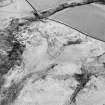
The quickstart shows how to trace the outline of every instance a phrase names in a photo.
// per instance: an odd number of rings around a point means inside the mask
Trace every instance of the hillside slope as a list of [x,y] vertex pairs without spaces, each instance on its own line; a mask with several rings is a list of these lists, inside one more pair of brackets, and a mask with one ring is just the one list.
[[0,29],[0,105],[71,105],[101,105],[105,104],[105,47],[105,43],[95,39],[88,37],[73,29],[64,25],[51,20],[47,19],[31,22],[18,17],[10,17],[8,18],[4,18],[3,21],[1,20],[2,25]]

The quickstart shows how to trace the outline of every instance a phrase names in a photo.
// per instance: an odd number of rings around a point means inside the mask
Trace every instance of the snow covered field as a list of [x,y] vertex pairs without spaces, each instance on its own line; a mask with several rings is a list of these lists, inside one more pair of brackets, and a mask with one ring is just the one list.
[[[31,22],[20,19],[15,18],[7,20],[7,18],[1,21],[2,25],[0,31],[0,105],[71,105],[105,105],[105,42],[100,41],[86,36],[71,28],[59,23],[49,20],[37,21]],[[25,24],[18,24],[22,22]]]

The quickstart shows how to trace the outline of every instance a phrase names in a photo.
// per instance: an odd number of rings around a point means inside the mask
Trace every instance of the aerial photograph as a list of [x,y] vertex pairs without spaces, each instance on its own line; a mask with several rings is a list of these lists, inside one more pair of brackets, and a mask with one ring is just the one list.
[[105,0],[0,0],[0,105],[105,105]]

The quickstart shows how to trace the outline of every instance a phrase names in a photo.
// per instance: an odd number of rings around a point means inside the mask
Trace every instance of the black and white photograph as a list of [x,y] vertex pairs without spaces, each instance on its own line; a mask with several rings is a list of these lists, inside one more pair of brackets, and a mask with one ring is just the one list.
[[105,0],[0,0],[0,105],[105,105]]

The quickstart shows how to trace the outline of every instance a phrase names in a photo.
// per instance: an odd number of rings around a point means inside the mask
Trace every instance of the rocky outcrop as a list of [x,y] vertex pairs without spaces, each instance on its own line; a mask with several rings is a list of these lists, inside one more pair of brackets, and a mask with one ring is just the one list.
[[45,19],[32,22],[27,20],[27,21],[21,18],[9,18],[9,20],[5,20],[0,23],[4,23],[0,29],[0,105],[71,105],[75,104],[78,105],[102,105],[105,103],[104,98],[105,100],[105,88],[104,84],[105,78],[105,43],[95,39],[88,37],[73,29],[64,25],[48,19],[44,20]]
[[[91,38],[84,35],[70,28],[50,20],[39,21],[33,22],[29,22],[22,20],[14,18],[4,30],[1,30],[1,43],[0,72],[1,78],[0,101],[0,105],[20,105],[18,104],[25,105],[35,105],[39,104],[40,105],[44,104],[51,105],[56,105],[60,104],[62,105],[66,104],[70,104],[76,103],[77,105],[84,104],[83,102],[87,102],[79,98],[86,94],[88,90],[92,95],[90,87],[94,90],[94,95],[95,93],[94,86],[96,85],[97,89],[98,89],[97,78],[100,84],[104,79],[104,61],[105,43]],[[91,98],[91,102],[95,103],[97,101],[92,99]],[[96,82],[92,82],[95,78]],[[101,94],[99,89],[97,91]],[[21,24],[21,22],[24,23],[25,24]],[[88,105],[88,103],[85,104]]]

